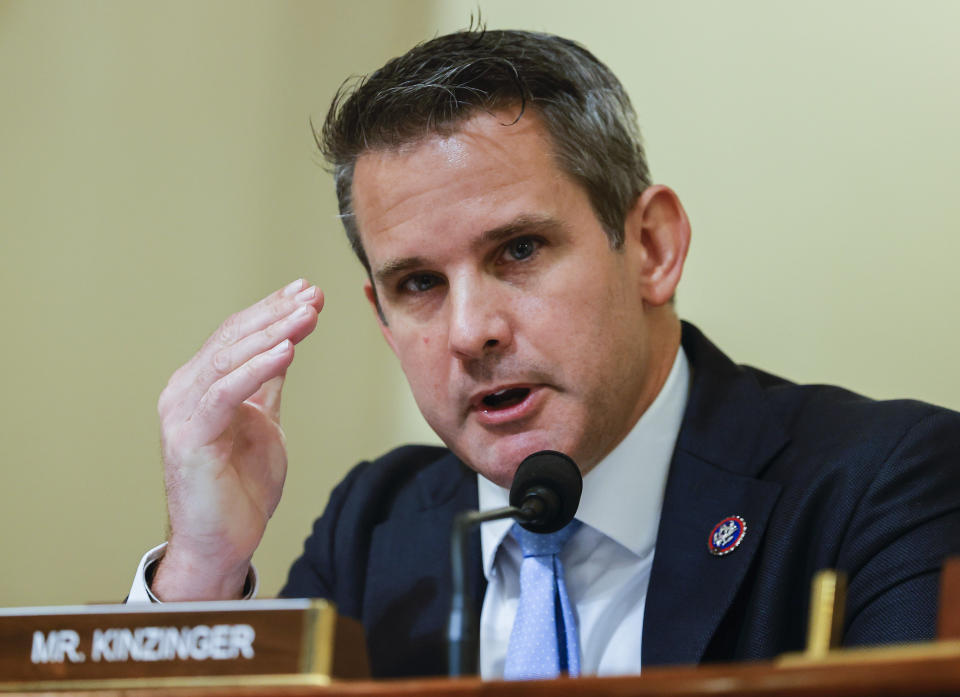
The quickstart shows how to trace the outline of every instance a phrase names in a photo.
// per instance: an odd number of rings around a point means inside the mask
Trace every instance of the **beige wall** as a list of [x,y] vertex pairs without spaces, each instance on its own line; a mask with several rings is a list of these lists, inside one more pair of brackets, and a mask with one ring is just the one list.
[[[758,0],[726,2],[580,2],[480,0],[483,15],[491,27],[520,27],[568,35],[589,47],[622,78],[637,108],[655,179],[676,188],[693,222],[693,243],[679,294],[679,314],[697,323],[732,356],[799,380],[840,383],[877,397],[915,396],[960,409],[960,272],[960,49],[956,40],[960,3],[950,1],[811,1]],[[475,0],[448,0],[441,4],[440,31],[461,27]]]
[[[318,331],[299,351],[285,394],[285,422],[292,458],[286,494],[257,556],[267,592],[275,591],[334,482],[350,464],[399,442],[428,437],[359,293],[362,277],[341,236],[328,177],[314,154],[307,118],[320,118],[342,77],[374,68],[416,41],[466,24],[477,0],[422,2],[24,2],[0,2],[0,284],[4,338],[0,345],[5,397],[0,410],[0,605],[57,604],[122,598],[138,554],[165,534],[154,402],[169,374],[224,316],[301,274],[321,282],[329,299]],[[960,64],[955,40],[960,4],[949,2],[517,2],[479,0],[488,24],[547,30],[578,38],[612,66],[635,98],[656,179],[676,187],[694,223],[694,240],[678,307],[735,357],[800,380],[839,382],[874,396],[915,396],[960,408],[959,337],[954,304],[960,298],[957,183]]]
[[377,455],[402,437],[392,415],[388,354],[361,295],[362,275],[342,237],[329,179],[316,154],[307,119],[322,119],[335,88],[346,75],[373,69],[431,31],[428,2],[278,3],[230,2],[9,2],[0,4],[0,265],[4,338],[0,345],[5,397],[0,404],[0,605],[66,603],[123,599],[138,555],[164,537],[165,516],[162,497],[155,402],[169,375],[225,316],[300,275],[323,282],[328,304],[317,334],[299,348],[283,404],[291,461],[286,495],[258,555],[266,591],[275,593],[331,487],[354,461]]

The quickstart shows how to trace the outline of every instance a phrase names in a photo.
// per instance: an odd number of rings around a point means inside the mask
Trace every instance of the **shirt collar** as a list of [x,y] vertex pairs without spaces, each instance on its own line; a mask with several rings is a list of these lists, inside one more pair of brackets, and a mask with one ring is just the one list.
[[[638,556],[646,556],[654,547],[658,528],[667,474],[688,398],[690,375],[689,363],[681,346],[678,351],[669,375],[657,397],[622,441],[584,477],[584,487],[576,518],[617,542]],[[508,519],[484,523],[481,527],[481,543],[484,573],[489,580],[499,545],[508,533],[513,521]],[[486,510],[508,505],[510,490],[500,487],[478,474],[479,509]]]

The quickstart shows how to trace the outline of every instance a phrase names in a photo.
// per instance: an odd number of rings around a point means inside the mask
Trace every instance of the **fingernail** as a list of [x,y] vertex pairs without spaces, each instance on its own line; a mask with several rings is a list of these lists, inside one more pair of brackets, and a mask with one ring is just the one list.
[[299,302],[305,302],[311,300],[315,295],[317,290],[315,286],[312,286],[305,290],[304,290],[296,295],[295,300]]
[[299,319],[306,315],[308,311],[308,305],[302,305],[289,315],[291,319]]
[[268,353],[270,355],[277,355],[285,353],[289,348],[291,342],[288,338],[284,340],[270,350]]
[[291,296],[301,289],[304,283],[304,278],[299,278],[286,286],[283,291],[283,295],[287,297]]

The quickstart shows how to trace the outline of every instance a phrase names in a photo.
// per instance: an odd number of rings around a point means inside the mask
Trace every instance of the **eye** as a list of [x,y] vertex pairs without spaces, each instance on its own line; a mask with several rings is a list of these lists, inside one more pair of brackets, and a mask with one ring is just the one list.
[[508,242],[504,247],[504,257],[510,261],[522,261],[533,256],[541,246],[541,242],[536,238],[524,236],[516,238]]
[[440,283],[440,279],[436,276],[432,274],[420,273],[408,277],[400,283],[400,289],[402,292],[415,293],[421,293],[429,291]]

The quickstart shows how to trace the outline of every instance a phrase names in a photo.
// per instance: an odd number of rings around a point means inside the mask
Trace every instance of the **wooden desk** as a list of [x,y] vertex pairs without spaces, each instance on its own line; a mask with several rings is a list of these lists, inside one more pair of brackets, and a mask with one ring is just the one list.
[[255,677],[232,679],[229,684],[179,685],[101,686],[83,691],[5,693],[29,697],[46,694],[62,697],[88,697],[93,694],[115,697],[384,697],[531,697],[632,697],[636,696],[689,697],[784,696],[849,697],[927,695],[960,695],[960,640],[868,650],[839,651],[821,662],[813,663],[798,658],[746,664],[647,669],[641,677],[587,678],[526,682],[484,682],[475,678],[451,680],[442,678],[380,681],[337,681],[325,685],[306,676],[275,677],[262,682]]

